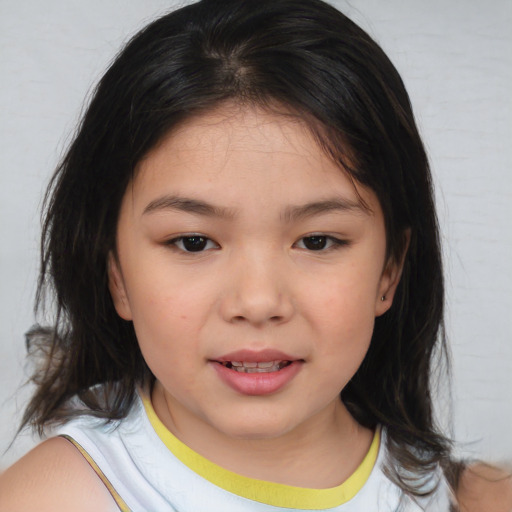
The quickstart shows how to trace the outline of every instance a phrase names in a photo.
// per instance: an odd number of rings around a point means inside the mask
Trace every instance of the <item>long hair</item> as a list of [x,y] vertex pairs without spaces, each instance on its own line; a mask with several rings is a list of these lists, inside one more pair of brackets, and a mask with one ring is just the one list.
[[[381,423],[387,430],[388,447],[396,463],[389,466],[389,474],[407,493],[425,493],[424,478],[435,466],[449,462],[449,444],[436,428],[432,411],[431,378],[438,356],[446,353],[443,331],[443,279],[438,230],[428,162],[403,82],[387,56],[369,36],[339,11],[319,0],[203,0],[159,18],[136,35],[118,55],[97,86],[74,139],[48,187],[42,238],[42,257],[36,308],[48,294],[54,297],[55,321],[51,327],[34,326],[27,337],[30,350],[42,354],[33,379],[38,386],[22,421],[41,430],[47,425],[65,421],[75,414],[92,414],[109,420],[125,417],[133,401],[138,386],[152,378],[139,350],[133,326],[117,316],[107,287],[107,256],[115,247],[116,227],[121,200],[143,157],[181,122],[230,100],[267,107],[283,106],[306,122],[322,148],[356,181],[374,190],[380,202],[385,218],[388,258],[401,258],[410,236],[402,277],[391,310],[377,319],[370,348],[360,368],[340,396],[357,421],[369,428]],[[71,398],[78,396],[84,410],[68,406]]]

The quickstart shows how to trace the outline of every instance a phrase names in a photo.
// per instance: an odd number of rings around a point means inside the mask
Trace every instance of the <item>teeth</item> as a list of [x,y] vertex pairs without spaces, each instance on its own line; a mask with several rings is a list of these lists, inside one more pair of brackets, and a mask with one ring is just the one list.
[[290,361],[286,361],[276,360],[277,361],[255,362],[248,362],[234,361],[222,363],[225,366],[232,369],[242,373],[262,373],[273,372],[278,371],[291,363]]
[[276,362],[274,361],[270,361],[268,362],[263,362],[257,363],[257,367],[260,368],[270,368],[276,364]]

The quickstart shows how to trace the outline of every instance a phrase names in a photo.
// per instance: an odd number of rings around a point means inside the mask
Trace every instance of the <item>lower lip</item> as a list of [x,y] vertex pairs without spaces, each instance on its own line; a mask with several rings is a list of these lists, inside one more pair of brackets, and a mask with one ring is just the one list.
[[302,361],[295,361],[278,371],[263,373],[244,373],[233,370],[217,362],[212,362],[215,369],[224,383],[239,393],[252,396],[268,395],[279,391],[295,377],[302,367]]

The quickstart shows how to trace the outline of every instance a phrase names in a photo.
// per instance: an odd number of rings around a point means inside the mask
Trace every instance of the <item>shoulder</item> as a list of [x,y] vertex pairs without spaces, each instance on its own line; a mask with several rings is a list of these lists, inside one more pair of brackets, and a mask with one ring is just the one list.
[[512,473],[483,463],[479,463],[468,467],[464,471],[461,476],[457,493],[457,498],[461,512],[512,512]]
[[0,512],[18,512],[38,510],[38,512],[50,511],[55,512],[72,510],[77,512],[95,510],[103,512],[108,512],[118,510],[108,491],[96,474],[79,452],[71,443],[62,438],[52,438],[40,444],[16,463],[0,475]]

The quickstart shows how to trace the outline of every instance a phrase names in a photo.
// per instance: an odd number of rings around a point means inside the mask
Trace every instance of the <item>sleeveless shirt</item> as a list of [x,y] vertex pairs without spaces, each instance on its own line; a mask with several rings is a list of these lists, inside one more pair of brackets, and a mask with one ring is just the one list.
[[339,486],[328,489],[308,489],[247,478],[220,467],[195,452],[176,438],[159,420],[148,397],[142,394],[137,399],[126,418],[108,424],[90,416],[81,416],[60,427],[56,434],[66,438],[76,446],[108,488],[120,510],[138,512],[283,512],[310,510],[326,510],[333,512],[448,512],[450,508],[450,492],[439,470],[437,489],[433,495],[419,499],[413,499],[404,495],[401,490],[384,475],[383,466],[386,459],[385,430],[377,430],[367,455],[353,474]]

